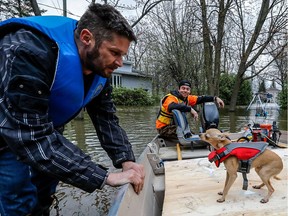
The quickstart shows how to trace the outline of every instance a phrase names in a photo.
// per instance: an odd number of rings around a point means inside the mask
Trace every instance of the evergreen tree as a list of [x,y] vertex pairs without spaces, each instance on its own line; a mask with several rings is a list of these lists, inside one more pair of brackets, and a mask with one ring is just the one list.
[[[219,97],[224,100],[224,101],[227,105],[231,99],[233,86],[235,85],[236,80],[236,76],[231,74],[223,73],[220,78],[219,93]],[[237,99],[237,105],[248,105],[252,98],[252,90],[250,82],[251,81],[245,80],[241,85],[240,91],[239,91]]]

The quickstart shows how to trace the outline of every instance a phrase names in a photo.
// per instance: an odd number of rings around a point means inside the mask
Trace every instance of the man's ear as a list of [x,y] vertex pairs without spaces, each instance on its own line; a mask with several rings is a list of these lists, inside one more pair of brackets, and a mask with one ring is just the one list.
[[88,29],[83,29],[80,33],[80,39],[83,44],[87,46],[88,46],[92,43],[93,35]]

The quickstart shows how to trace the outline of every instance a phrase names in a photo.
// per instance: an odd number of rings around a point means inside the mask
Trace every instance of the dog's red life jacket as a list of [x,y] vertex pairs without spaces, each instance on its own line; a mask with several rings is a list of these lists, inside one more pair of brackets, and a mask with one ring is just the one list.
[[208,155],[208,158],[211,163],[215,162],[216,166],[219,167],[220,163],[224,161],[226,159],[231,156],[236,156],[239,160],[244,161],[249,161],[251,162],[268,147],[268,143],[264,142],[232,142],[232,143],[212,152]]

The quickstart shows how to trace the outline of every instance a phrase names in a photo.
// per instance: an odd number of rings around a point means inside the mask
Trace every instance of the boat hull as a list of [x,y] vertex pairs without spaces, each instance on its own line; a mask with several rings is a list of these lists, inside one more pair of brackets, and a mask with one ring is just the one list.
[[135,214],[139,215],[148,216],[157,216],[161,215],[163,204],[165,188],[164,178],[163,174],[159,175],[155,175],[150,164],[146,155],[151,152],[147,146],[139,158],[138,162],[144,165],[145,171],[145,181],[144,186],[142,192],[138,195],[134,192],[133,187],[129,184],[122,187],[118,193],[113,203],[108,215],[111,216],[135,216]]

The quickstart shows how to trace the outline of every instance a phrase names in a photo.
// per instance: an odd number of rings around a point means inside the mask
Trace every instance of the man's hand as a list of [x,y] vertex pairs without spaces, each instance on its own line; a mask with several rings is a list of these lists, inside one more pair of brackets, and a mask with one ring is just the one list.
[[114,187],[116,186],[120,186],[125,184],[130,183],[133,185],[134,190],[138,195],[143,188],[145,175],[143,165],[141,165],[131,161],[128,161],[121,164],[123,168],[122,172],[116,173],[110,173],[107,178],[106,184],[107,184]]
[[145,173],[144,170],[144,166],[131,161],[125,161],[127,162],[123,162],[122,165],[123,171],[129,170],[131,169],[137,172],[137,175],[140,177],[141,181],[139,184],[132,183],[134,188],[134,190],[138,195],[143,188],[144,184]]
[[190,111],[195,121],[196,120],[197,122],[198,118],[198,114],[191,106],[191,111]]
[[218,105],[220,108],[224,108],[224,104],[225,105],[223,101],[223,100],[216,96],[215,97],[215,101]]

